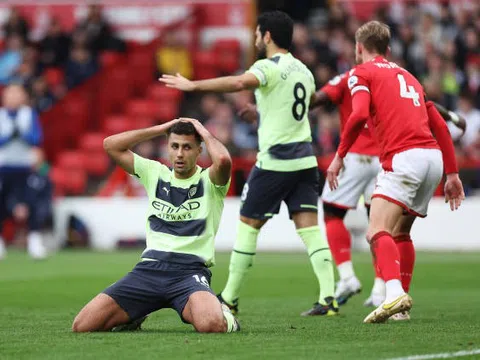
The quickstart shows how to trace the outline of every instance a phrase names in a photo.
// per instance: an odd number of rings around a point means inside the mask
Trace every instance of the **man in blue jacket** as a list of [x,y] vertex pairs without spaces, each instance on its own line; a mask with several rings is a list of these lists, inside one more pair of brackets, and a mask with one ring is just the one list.
[[[31,180],[35,165],[38,161],[38,147],[42,139],[42,134],[38,114],[28,105],[28,97],[24,88],[19,85],[10,85],[4,89],[2,98],[3,106],[0,110],[0,231],[3,220],[8,216],[12,216],[16,222],[24,222],[28,224],[27,248],[29,253],[33,258],[40,259],[46,257],[46,252],[40,232],[42,225],[37,214],[36,205],[31,199],[31,188],[35,186],[35,182]],[[0,238],[0,258],[5,256],[4,240]]]

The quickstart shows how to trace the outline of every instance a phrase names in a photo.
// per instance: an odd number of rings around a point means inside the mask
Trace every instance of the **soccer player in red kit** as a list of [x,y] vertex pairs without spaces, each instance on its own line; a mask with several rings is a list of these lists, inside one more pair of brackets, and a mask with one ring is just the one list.
[[[335,296],[339,305],[345,304],[349,298],[361,291],[361,284],[355,274],[351,258],[351,236],[344,223],[344,219],[348,210],[356,207],[359,200],[363,194],[368,215],[372,194],[374,190],[377,176],[381,169],[379,158],[380,150],[368,128],[365,127],[350,149],[344,160],[344,168],[339,177],[339,184],[336,190],[332,191],[326,182],[322,194],[323,210],[327,236],[332,255],[336,264],[340,279],[337,284]],[[348,72],[332,78],[329,82],[316,92],[311,104],[311,108],[331,102],[337,105],[340,113],[340,129],[342,130],[352,111],[352,99],[348,85]],[[374,284],[370,295],[363,305],[378,307],[385,299],[385,285],[377,266],[374,266],[375,270]],[[435,103],[435,107],[441,114],[445,121],[451,121],[459,128],[465,132],[466,123],[463,118]]]
[[418,80],[407,71],[384,58],[390,41],[390,32],[388,26],[377,21],[370,21],[359,28],[356,33],[356,61],[362,64],[350,71],[348,83],[352,96],[352,112],[345,126],[337,153],[327,171],[327,180],[332,190],[338,186],[338,175],[343,165],[343,159],[366,124],[373,130],[380,147],[380,159],[383,170],[378,176],[371,204],[370,220],[367,235],[377,265],[386,285],[386,300],[365,318],[365,323],[381,323],[398,313],[408,314],[412,306],[412,299],[408,294],[415,256],[413,244],[410,238],[410,231],[416,216],[426,217],[429,202],[441,179],[444,166],[447,176],[445,187],[445,198],[452,210],[457,209],[464,198],[463,187],[458,174],[453,144],[447,126],[433,104],[424,100],[424,92]]
[[[368,128],[364,127],[361,131],[359,136],[350,149],[344,160],[345,167],[339,176],[339,184],[338,189],[332,191],[326,182],[322,192],[323,211],[327,238],[340,278],[336,287],[335,297],[339,305],[345,304],[349,298],[361,291],[361,284],[355,273],[351,259],[351,236],[344,223],[344,219],[348,210],[356,208],[360,197],[364,196],[365,205],[368,213],[372,194],[374,189],[377,175],[381,169],[379,158],[379,150]],[[315,93],[311,106],[314,107],[327,102],[332,102],[338,106],[340,117],[340,129],[342,130],[352,111],[352,105],[350,91],[347,84],[348,78],[348,72],[335,77]],[[385,291],[384,282],[377,271],[371,295],[365,303],[366,306],[379,305],[383,302]]]

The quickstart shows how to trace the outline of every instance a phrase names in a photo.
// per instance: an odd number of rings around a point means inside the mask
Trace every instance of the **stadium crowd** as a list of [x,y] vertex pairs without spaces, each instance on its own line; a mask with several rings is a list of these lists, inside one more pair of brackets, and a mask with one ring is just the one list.
[[96,73],[100,69],[99,56],[103,50],[125,52],[125,44],[114,35],[109,25],[103,17],[99,6],[92,5],[86,18],[75,26],[71,32],[66,32],[57,18],[52,18],[50,22],[42,32],[31,30],[29,24],[17,9],[12,8],[9,17],[3,27],[3,48],[0,54],[0,85],[5,86],[12,83],[21,84],[29,91],[32,106],[40,112],[48,110],[55,102],[63,97],[68,90],[82,83]]
[[[452,110],[456,111],[466,119],[468,125],[466,135],[456,142],[458,154],[480,161],[480,5],[475,5],[472,9],[453,7],[446,2],[441,2],[435,5],[411,1],[402,6],[397,4],[377,9],[373,17],[389,24],[392,30],[393,38],[391,49],[391,59],[409,70],[422,81],[428,97]],[[335,4],[326,9],[319,9],[310,12],[310,16],[295,25],[293,54],[306,64],[315,76],[318,89],[336,75],[349,69],[354,64],[354,33],[360,24],[360,20],[350,14],[340,4]],[[205,120],[209,129],[225,143],[233,155],[251,157],[256,148],[256,128],[242,121],[236,113],[249,101],[253,101],[249,94],[231,95],[221,97],[214,94],[205,94],[200,98],[198,107],[192,115],[198,115]],[[339,142],[339,118],[335,107],[321,109],[310,114],[315,140],[317,155],[327,155],[334,152]],[[452,129],[452,133],[456,138],[460,135]]]
[[[472,4],[470,8],[449,5],[447,0],[436,4],[413,1],[378,8],[373,17],[389,24],[392,30],[391,58],[409,70],[422,81],[428,97],[463,116],[468,123],[466,134],[460,138],[458,130],[450,129],[456,141],[458,155],[469,160],[480,161],[480,5]],[[75,25],[71,33],[65,32],[59,21],[53,18],[42,34],[31,30],[26,20],[13,7],[10,17],[4,26],[3,50],[0,54],[0,87],[12,83],[22,83],[31,94],[31,105],[39,112],[47,110],[70,89],[82,83],[100,69],[101,52],[105,50],[122,52],[126,50],[125,43],[118,39],[105,19],[99,6],[91,6],[87,18]],[[358,19],[339,3],[333,3],[294,15],[296,19],[292,51],[314,74],[318,89],[336,75],[349,69],[354,63],[354,33],[363,19]],[[258,144],[256,125],[242,120],[238,113],[254,100],[252,92],[222,95],[209,93],[185,96],[179,113],[202,120],[209,131],[226,145],[232,156],[254,161]],[[194,59],[181,35],[171,31],[163,40],[162,46],[153,55],[157,69],[153,82],[159,74],[178,71],[190,78],[194,73]],[[334,105],[310,112],[316,155],[332,155],[339,143],[339,115]],[[478,187],[478,177],[473,169],[472,187]],[[251,61],[245,60],[238,72],[243,72]],[[165,156],[153,147],[152,157]],[[275,2],[275,7],[288,2]]]

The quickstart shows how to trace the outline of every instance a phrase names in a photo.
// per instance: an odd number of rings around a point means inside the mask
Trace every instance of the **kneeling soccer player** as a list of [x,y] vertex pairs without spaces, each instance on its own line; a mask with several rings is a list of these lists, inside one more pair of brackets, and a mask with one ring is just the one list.
[[[104,147],[115,162],[129,173],[138,177],[148,193],[149,204],[146,233],[147,246],[141,257],[141,261],[124,277],[100,293],[85,306],[75,318],[71,329],[75,332],[138,330],[148,314],[163,308],[174,308],[185,323],[192,324],[198,332],[233,332],[239,330],[239,324],[228,308],[221,304],[209,286],[211,274],[208,268],[214,264],[214,238],[218,228],[230,180],[231,160],[228,150],[195,119],[176,119],[167,123],[144,129],[129,131],[108,137],[104,141]],[[172,170],[159,162],[143,158],[129,150],[140,142],[168,133],[168,152]],[[201,143],[202,139],[212,160],[212,164],[207,170],[197,166],[197,160],[202,151]]]

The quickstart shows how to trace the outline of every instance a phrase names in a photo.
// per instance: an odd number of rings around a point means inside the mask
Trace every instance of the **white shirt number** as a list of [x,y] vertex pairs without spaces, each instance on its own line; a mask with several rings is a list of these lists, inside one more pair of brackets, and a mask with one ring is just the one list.
[[418,107],[421,105],[419,99],[419,93],[417,93],[412,85],[408,85],[408,89],[407,90],[407,85],[404,77],[402,74],[398,74],[397,77],[399,81],[400,87],[400,96],[403,98],[412,99],[414,106]]

